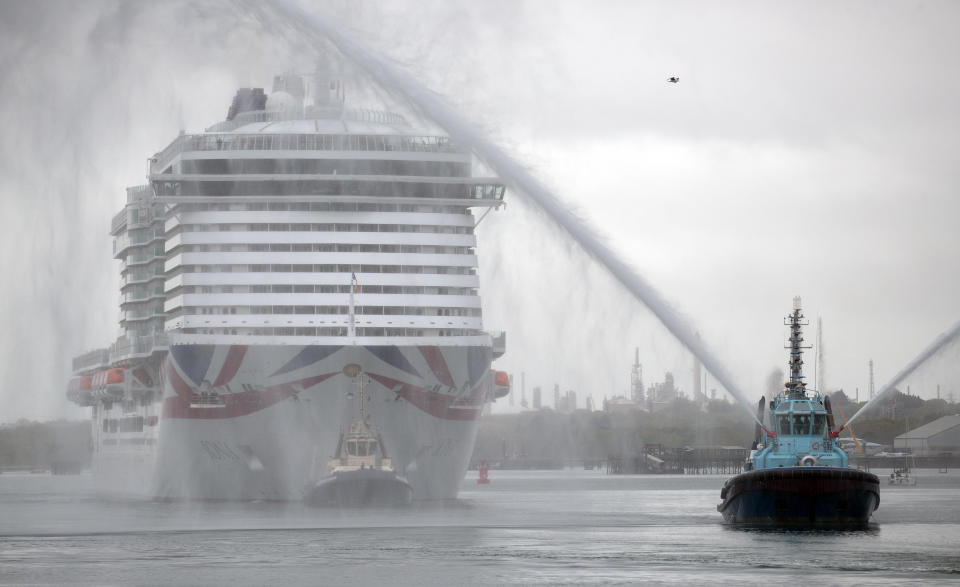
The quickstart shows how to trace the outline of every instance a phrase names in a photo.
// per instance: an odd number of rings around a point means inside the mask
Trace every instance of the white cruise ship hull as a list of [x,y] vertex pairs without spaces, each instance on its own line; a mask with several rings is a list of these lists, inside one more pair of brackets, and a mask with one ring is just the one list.
[[134,493],[146,486],[151,497],[165,499],[256,500],[301,500],[305,487],[325,472],[315,470],[314,463],[324,463],[334,454],[341,427],[347,425],[356,406],[356,380],[343,372],[348,365],[358,365],[365,375],[365,411],[372,429],[379,432],[397,471],[407,478],[414,491],[414,499],[455,499],[471,455],[481,412],[492,393],[490,347],[380,346],[172,345],[162,368],[163,397],[155,455],[144,450],[103,450],[95,456],[103,478],[115,490],[122,488]]

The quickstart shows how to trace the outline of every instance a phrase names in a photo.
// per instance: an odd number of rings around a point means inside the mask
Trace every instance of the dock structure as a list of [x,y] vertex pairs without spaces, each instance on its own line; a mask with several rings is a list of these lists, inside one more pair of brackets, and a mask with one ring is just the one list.
[[628,455],[609,455],[606,462],[606,473],[611,474],[736,474],[742,472],[747,449],[738,446],[666,447],[659,445],[646,445],[641,452]]
[[893,469],[907,466],[911,469],[936,469],[942,472],[947,472],[952,469],[960,469],[960,453],[944,453],[939,455],[921,456],[906,455],[902,456],[863,456],[851,455],[850,462],[852,467],[868,471],[875,469]]

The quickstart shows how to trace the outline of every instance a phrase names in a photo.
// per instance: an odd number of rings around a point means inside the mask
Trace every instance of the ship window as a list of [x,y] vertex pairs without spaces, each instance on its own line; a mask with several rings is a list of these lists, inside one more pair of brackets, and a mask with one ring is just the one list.
[[826,426],[826,415],[814,415],[814,426],[813,433],[814,435],[823,436],[825,432]]
[[793,415],[793,434],[810,434],[810,415],[806,414]]
[[790,415],[781,415],[778,417],[779,423],[778,429],[780,434],[785,435],[791,433],[790,426]]

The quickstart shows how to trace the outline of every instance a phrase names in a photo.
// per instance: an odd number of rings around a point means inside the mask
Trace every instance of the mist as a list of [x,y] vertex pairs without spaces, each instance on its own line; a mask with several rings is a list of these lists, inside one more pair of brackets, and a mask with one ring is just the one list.
[[[866,389],[867,359],[875,359],[878,382],[887,380],[957,319],[960,202],[955,196],[960,124],[955,106],[960,95],[960,44],[951,27],[960,9],[947,3],[879,6],[871,4],[738,5],[739,10],[693,3],[652,4],[335,2],[305,10],[332,14],[355,36],[450,103],[597,230],[607,244],[687,317],[753,399],[762,392],[771,369],[785,365],[783,317],[794,295],[802,295],[807,315],[825,320],[829,388]],[[265,86],[274,73],[312,68],[314,50],[300,38],[277,35],[253,4],[220,2],[182,3],[42,3],[1,7],[0,75],[6,95],[0,116],[10,139],[3,144],[0,214],[9,221],[0,252],[6,278],[0,288],[0,311],[6,324],[0,373],[6,420],[84,416],[62,396],[72,356],[110,342],[117,333],[118,262],[110,259],[109,220],[124,202],[124,187],[143,183],[147,159],[184,129],[198,129],[222,118],[237,86]],[[648,384],[673,371],[682,389],[691,390],[692,358],[654,317],[539,212],[508,191],[506,210],[491,213],[478,228],[485,328],[508,331],[508,352],[496,365],[548,390],[556,383],[597,400],[627,391],[633,347],[639,346]],[[914,393],[960,391],[953,345],[914,373]]]

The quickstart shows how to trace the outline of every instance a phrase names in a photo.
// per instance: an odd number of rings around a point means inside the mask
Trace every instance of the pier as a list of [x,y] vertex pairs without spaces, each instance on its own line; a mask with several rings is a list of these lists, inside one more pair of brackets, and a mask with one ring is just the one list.
[[631,474],[737,474],[743,471],[743,466],[747,452],[746,448],[734,446],[680,447],[665,447],[661,445],[648,445],[641,451],[629,454],[609,455],[605,458],[584,458],[562,459],[514,457],[495,459],[486,459],[474,458],[468,467],[472,470],[477,470],[482,460],[486,460],[488,468],[492,470],[558,470],[566,468],[581,468],[589,470],[602,470],[610,475]]

